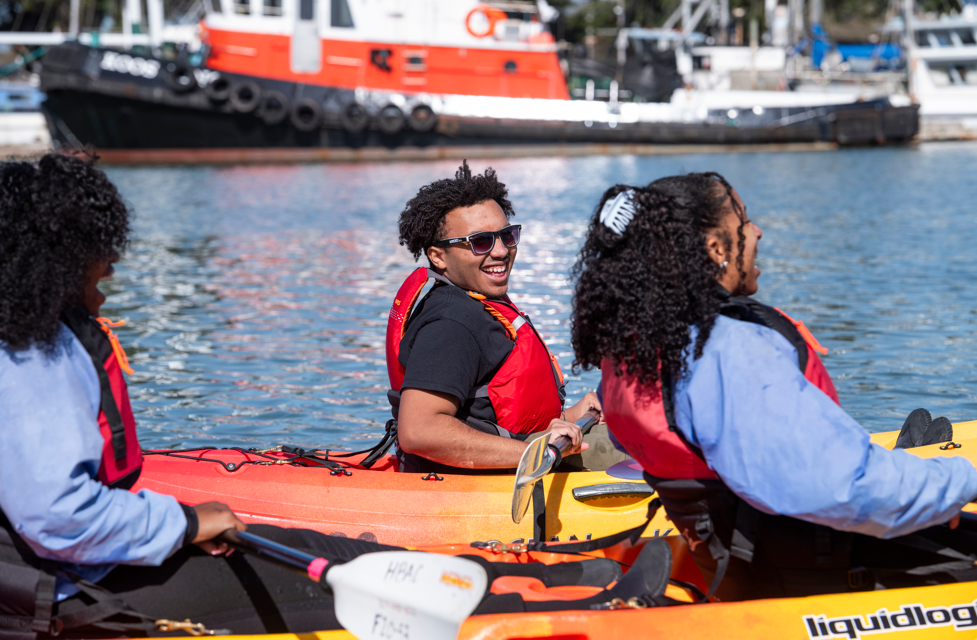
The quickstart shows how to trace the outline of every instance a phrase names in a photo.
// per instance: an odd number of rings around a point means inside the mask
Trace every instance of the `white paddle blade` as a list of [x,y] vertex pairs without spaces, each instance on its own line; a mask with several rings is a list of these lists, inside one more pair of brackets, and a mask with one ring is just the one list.
[[487,576],[482,566],[465,559],[421,552],[395,551],[362,555],[349,563],[332,568],[325,578],[334,592],[336,617],[344,628],[360,640],[455,640],[461,625],[482,599],[487,587]]
[[549,437],[543,436],[531,442],[522,455],[515,475],[512,502],[512,519],[514,523],[519,524],[527,512],[532,496],[533,487],[537,478],[539,468],[543,463]]

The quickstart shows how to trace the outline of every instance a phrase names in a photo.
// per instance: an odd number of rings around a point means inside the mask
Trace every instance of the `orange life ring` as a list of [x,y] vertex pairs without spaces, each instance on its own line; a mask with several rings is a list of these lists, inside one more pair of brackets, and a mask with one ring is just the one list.
[[482,38],[494,34],[496,23],[507,18],[505,12],[497,8],[487,5],[482,4],[477,6],[468,13],[465,22],[468,32],[475,37]]

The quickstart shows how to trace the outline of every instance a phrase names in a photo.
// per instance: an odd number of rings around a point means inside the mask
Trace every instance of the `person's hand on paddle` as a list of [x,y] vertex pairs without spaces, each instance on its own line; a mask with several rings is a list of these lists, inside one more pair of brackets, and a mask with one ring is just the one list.
[[215,501],[195,505],[193,508],[197,515],[198,521],[198,530],[193,542],[206,552],[212,555],[221,555],[228,552],[229,548],[228,543],[215,539],[227,529],[234,529],[238,531],[246,531],[247,525],[240,520],[227,505]]
[[551,421],[545,432],[548,438],[548,444],[556,445],[557,438],[564,436],[571,441],[571,447],[562,455],[570,455],[582,452],[590,446],[583,442],[583,436],[580,427],[570,422],[556,418]]
[[595,392],[589,392],[579,401],[571,407],[565,410],[564,414],[564,418],[566,422],[574,423],[581,419],[587,411],[592,409],[596,411],[600,414],[600,422],[604,422],[601,404]]

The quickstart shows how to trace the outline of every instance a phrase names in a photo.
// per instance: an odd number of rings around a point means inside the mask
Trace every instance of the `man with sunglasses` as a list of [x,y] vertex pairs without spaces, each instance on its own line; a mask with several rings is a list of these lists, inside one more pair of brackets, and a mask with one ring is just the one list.
[[[522,227],[508,223],[514,212],[505,188],[491,169],[473,177],[466,161],[452,179],[443,179],[421,188],[402,213],[399,221],[400,241],[418,259],[425,254],[431,268],[414,273],[399,291],[391,314],[406,324],[387,336],[403,336],[388,346],[388,370],[394,389],[389,393],[397,423],[399,469],[416,472],[476,473],[516,467],[528,440],[545,431],[552,440],[563,434],[571,439],[574,453],[586,449],[579,427],[573,424],[589,409],[601,409],[593,392],[572,407],[564,407],[563,378],[559,366],[530,322],[506,296]],[[429,293],[414,306],[412,302],[430,277],[437,280]]]

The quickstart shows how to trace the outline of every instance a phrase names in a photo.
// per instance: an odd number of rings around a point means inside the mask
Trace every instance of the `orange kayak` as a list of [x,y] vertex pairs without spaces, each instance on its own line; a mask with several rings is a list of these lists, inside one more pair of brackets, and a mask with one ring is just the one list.
[[[327,452],[286,453],[279,449],[261,452],[235,449],[205,449],[187,452],[148,452],[140,480],[134,490],[145,488],[175,496],[189,505],[217,499],[227,504],[247,522],[317,530],[324,533],[411,547],[495,540],[506,543],[534,538],[532,509],[518,526],[511,521],[512,475],[483,475],[417,474],[396,472],[394,459],[388,456],[368,470],[355,465],[363,457],[341,458],[333,451],[330,465],[337,468],[336,460],[349,467],[337,472],[322,462]],[[627,480],[602,472],[552,473],[544,479],[545,509],[545,540],[564,541],[603,537],[637,526],[646,520],[647,506],[653,495],[650,488],[641,480]],[[977,421],[954,424],[954,439],[966,447],[946,450],[934,445],[910,450],[923,457],[961,455],[977,462]],[[661,509],[644,533],[645,537],[669,536],[676,533]],[[898,432],[872,434],[873,441],[890,449],[895,444]]]
[[[534,538],[533,507],[519,525],[511,522],[513,475],[428,475],[396,472],[393,457],[384,458],[369,470],[354,466],[362,458],[336,459],[353,466],[337,474],[317,460],[279,451],[254,452],[226,449],[207,449],[173,454],[148,452],[136,491],[143,488],[170,495],[189,505],[218,499],[227,504],[246,522],[315,530],[325,533],[403,546],[419,546],[494,540],[506,543]],[[544,479],[546,540],[568,541],[604,537],[645,523],[652,491],[644,482],[624,480],[601,472],[552,473]],[[675,534],[662,510],[643,535],[651,537]]]

